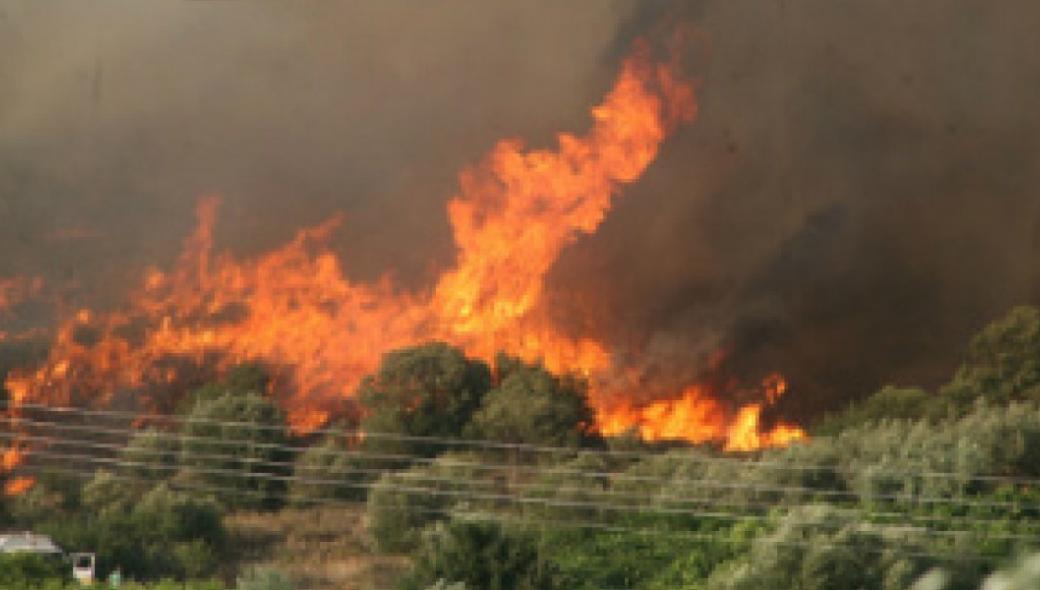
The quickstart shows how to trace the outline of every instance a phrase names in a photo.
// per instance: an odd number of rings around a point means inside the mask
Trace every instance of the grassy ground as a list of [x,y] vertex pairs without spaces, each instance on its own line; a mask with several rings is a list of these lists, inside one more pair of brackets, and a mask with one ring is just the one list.
[[362,508],[323,508],[287,509],[277,513],[240,513],[228,516],[225,523],[230,533],[232,546],[239,570],[254,565],[268,565],[276,567],[292,576],[300,588],[307,590],[386,590],[393,587],[394,582],[409,564],[403,557],[376,554],[364,528]]

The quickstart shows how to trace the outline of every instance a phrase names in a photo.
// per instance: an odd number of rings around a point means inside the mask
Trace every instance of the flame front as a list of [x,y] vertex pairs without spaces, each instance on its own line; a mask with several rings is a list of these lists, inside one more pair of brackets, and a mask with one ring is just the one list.
[[[762,431],[760,421],[764,403],[752,403],[739,408],[733,415],[701,385],[694,385],[687,388],[678,398],[661,400],[636,408],[622,405],[610,408],[601,408],[598,420],[603,434],[614,435],[634,430],[645,440],[685,440],[696,443],[715,441],[723,443],[725,451],[753,451],[764,447],[783,446],[806,439],[804,431],[796,426],[780,422],[767,432]],[[775,403],[787,390],[786,382],[781,375],[771,375],[762,383],[761,390],[768,405]]]
[[426,292],[404,292],[388,280],[356,284],[345,277],[339,257],[325,246],[325,237],[338,225],[338,219],[300,231],[287,245],[249,261],[213,253],[212,238],[218,199],[205,197],[198,208],[198,225],[173,271],[150,270],[126,309],[105,314],[83,310],[60,326],[46,362],[36,370],[13,372],[6,382],[15,403],[104,404],[119,390],[138,390],[143,406],[161,406],[158,390],[181,381],[186,367],[215,361],[219,368],[249,360],[265,361],[279,372],[283,404],[295,429],[305,431],[321,426],[389,350],[431,340],[443,340],[463,348],[468,354],[490,360],[499,349],[530,361],[540,360],[552,371],[572,371],[595,377],[591,399],[598,411],[601,431],[609,434],[635,427],[647,439],[676,438],[697,442],[718,440],[736,451],[786,443],[804,436],[799,429],[785,425],[763,434],[758,419],[762,404],[752,404],[732,413],[704,387],[693,384],[673,400],[622,410],[607,404],[612,361],[608,343],[565,335],[548,319],[543,300],[545,277],[563,250],[581,236],[596,231],[622,186],[638,179],[655,158],[668,133],[697,115],[693,84],[682,77],[675,60],[656,63],[646,45],[637,45],[602,103],[591,110],[592,127],[585,135],[559,134],[555,149],[525,149],[520,140],[501,140],[482,162],[460,173],[460,190],[446,205],[458,258]]

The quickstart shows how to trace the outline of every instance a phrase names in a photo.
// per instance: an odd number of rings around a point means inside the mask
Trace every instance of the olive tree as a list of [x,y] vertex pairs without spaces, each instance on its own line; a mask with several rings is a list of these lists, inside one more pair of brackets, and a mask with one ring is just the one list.
[[540,366],[513,364],[496,387],[485,396],[481,407],[474,417],[469,430],[475,437],[510,443],[574,447],[586,445],[597,439],[594,433],[594,416],[587,399],[587,384],[573,376],[555,376]]
[[361,423],[366,435],[362,446],[368,451],[414,456],[433,456],[446,450],[444,446],[422,438],[459,437],[491,385],[490,368],[483,362],[466,358],[461,351],[442,343],[431,343],[385,354],[377,372],[363,381],[358,391],[366,414]]
[[241,394],[229,392],[219,397],[198,401],[185,421],[180,449],[181,478],[205,487],[225,505],[230,507],[270,509],[280,507],[284,502],[290,470],[287,465],[291,458],[286,449],[289,435],[283,413],[275,404],[256,393]]

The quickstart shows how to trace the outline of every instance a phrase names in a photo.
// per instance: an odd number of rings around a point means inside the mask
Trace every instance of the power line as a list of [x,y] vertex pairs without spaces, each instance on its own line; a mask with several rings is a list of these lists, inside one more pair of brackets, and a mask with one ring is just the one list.
[[[624,472],[573,469],[559,466],[545,467],[522,465],[491,464],[423,457],[401,454],[381,454],[350,450],[338,451],[325,449],[329,455],[360,457],[367,459],[410,462],[448,467],[454,466],[467,467],[483,471],[527,472],[536,475],[568,475],[596,479],[609,479],[613,482],[656,483],[690,489],[742,490],[763,493],[804,494],[820,498],[833,498],[859,501],[864,499],[925,504],[979,507],[983,508],[1040,509],[1040,506],[1011,501],[976,500],[962,498],[932,497],[913,494],[884,493],[864,495],[850,490],[821,489],[804,486],[793,486],[754,484],[707,479],[688,479],[632,475]],[[311,448],[270,443],[257,443],[247,439],[219,438],[152,431],[169,439],[185,441],[204,441],[208,444],[220,446],[238,446],[246,443],[253,447],[294,452],[304,452]],[[38,421],[16,418],[14,420],[40,427],[126,436],[141,431],[133,428],[109,429],[90,426]]]
[[[648,502],[659,501],[681,505],[702,505],[768,509],[776,506],[775,502],[765,503],[761,501],[728,501],[715,497],[694,497],[655,493],[642,493],[638,494],[576,486],[556,486],[550,489],[555,494],[572,493],[588,496],[629,498]],[[376,476],[391,474],[403,479],[491,488],[499,487],[498,482],[481,479],[432,475],[405,470],[338,467],[324,472],[326,474],[341,475],[360,474]],[[306,471],[316,471],[324,467],[319,465],[305,465],[224,454],[192,454],[196,460],[219,461],[229,461],[241,465],[243,470],[251,466],[264,466],[279,469],[294,469],[298,475],[301,468]],[[969,521],[973,524],[992,523],[1005,523],[1007,520],[949,516],[932,516],[910,515],[898,512],[884,512],[845,507],[836,507],[844,511],[877,518],[889,518],[927,522]],[[32,436],[0,433],[0,439],[11,438],[119,452],[127,449],[123,445],[100,443],[90,440]],[[536,492],[550,491],[547,482],[514,483],[508,485],[510,489],[532,490]],[[149,464],[155,469],[177,470],[178,466],[172,466],[156,459]],[[152,449],[135,449],[134,453],[161,457],[165,451]],[[342,479],[324,479],[321,485],[351,486]],[[44,457],[46,452],[29,449],[28,453]],[[306,483],[315,478],[304,478],[298,480]],[[645,504],[623,504],[622,506],[641,506]],[[124,466],[130,466],[130,462],[124,460]],[[1015,508],[1023,508],[1016,503]]]
[[[468,511],[457,507],[442,509],[409,506],[409,512],[436,515],[467,520],[539,527],[586,529],[612,533],[628,533],[651,536],[663,536],[689,540],[728,544],[759,543],[810,548],[851,548],[867,553],[888,553],[888,549],[872,549],[846,543],[826,543],[815,541],[797,541],[759,537],[749,540],[735,539],[725,535],[720,536],[712,532],[707,532],[628,526],[577,520],[537,519],[526,516],[519,517],[484,511]],[[940,560],[952,559],[967,560],[990,563],[1001,558],[977,553],[942,553],[918,551],[900,551],[900,556],[930,558]],[[201,486],[180,482],[166,482],[171,489],[183,489],[218,494],[234,494],[248,496],[263,495],[264,491],[216,486]],[[355,501],[326,498],[319,499],[289,495],[282,496],[314,505],[349,506],[364,506],[365,504]],[[40,474],[57,471],[76,477],[89,479],[94,476],[75,470],[52,468],[34,472]],[[892,528],[887,526],[886,532],[925,533],[924,529],[909,527]],[[110,476],[120,480],[154,482],[146,478],[113,474]],[[870,522],[859,526],[865,531],[879,532]],[[823,524],[803,520],[802,524]],[[1027,537],[1033,541],[1037,537]]]
[[[95,457],[91,455],[56,453],[35,450],[30,452],[37,456],[104,464],[119,467],[143,467],[151,470],[174,471],[182,470],[202,474],[236,477],[259,481],[300,482],[319,485],[333,485],[357,489],[367,489],[378,488],[407,493],[458,498],[463,500],[496,502],[507,501],[520,506],[528,505],[557,508],[591,509],[616,512],[620,514],[687,516],[736,522],[745,521],[763,522],[769,520],[769,515],[755,515],[724,512],[706,512],[694,510],[567,500],[562,501],[549,498],[527,497],[511,494],[491,494],[423,487],[407,486],[383,482],[371,483],[349,483],[338,480],[248,472],[232,469],[187,467]],[[913,527],[914,532],[934,536],[954,536],[977,535],[977,531],[961,530],[940,530],[923,527]],[[1039,536],[1008,533],[986,534],[988,539],[1016,540],[1039,540]],[[257,493],[279,496],[282,494],[256,490]]]
[[[785,471],[811,471],[838,472],[837,467],[820,465],[800,465],[787,462],[765,461],[752,461],[729,457],[708,457],[689,454],[680,455],[655,452],[627,451],[620,450],[546,446],[523,443],[506,443],[499,441],[411,435],[372,432],[359,429],[317,429],[309,433],[358,438],[386,439],[401,442],[423,442],[448,446],[473,447],[483,449],[519,450],[570,455],[583,454],[641,459],[662,457],[682,462],[723,464],[752,468],[769,468]],[[35,404],[24,404],[13,409],[21,408],[63,414],[104,417],[117,417],[138,420],[154,420],[178,423],[209,424],[225,427],[241,427],[256,431],[287,431],[284,427],[237,421],[230,421],[157,414],[149,414],[110,410],[92,410],[70,407],[57,407]],[[999,475],[994,474],[970,475],[953,472],[915,470],[911,464],[904,470],[887,469],[875,470],[874,473],[942,479],[953,479],[966,482],[990,482],[1040,486],[1040,478]],[[283,448],[304,451],[311,447],[303,446],[279,445]],[[7,418],[17,421],[18,417]]]

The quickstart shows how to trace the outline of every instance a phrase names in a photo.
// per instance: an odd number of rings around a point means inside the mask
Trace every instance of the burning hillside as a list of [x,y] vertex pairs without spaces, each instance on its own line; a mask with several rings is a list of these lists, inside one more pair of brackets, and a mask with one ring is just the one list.
[[36,369],[13,371],[6,384],[15,405],[29,403],[103,406],[120,392],[134,392],[140,408],[170,409],[168,394],[204,366],[219,370],[244,361],[261,361],[276,370],[275,388],[297,431],[309,431],[327,422],[353,394],[362,377],[375,370],[384,352],[426,341],[443,340],[486,360],[500,351],[545,364],[551,371],[579,373],[589,378],[600,430],[609,434],[635,429],[645,438],[720,442],[733,451],[785,444],[804,437],[802,430],[782,423],[769,429],[760,423],[761,410],[786,391],[782,377],[770,377],[752,394],[760,399],[743,405],[727,401],[726,393],[699,382],[649,404],[619,376],[627,368],[615,366],[611,343],[573,335],[555,325],[542,305],[546,275],[564,249],[580,237],[596,231],[624,186],[637,180],[656,157],[668,134],[697,115],[694,85],[684,77],[676,60],[655,61],[649,48],[641,43],[623,63],[611,91],[591,111],[592,127],[583,135],[559,134],[555,149],[529,149],[516,139],[500,141],[481,162],[461,172],[458,192],[446,205],[456,247],[456,264],[442,271],[433,287],[415,292],[403,289],[388,278],[371,283],[348,280],[342,259],[327,246],[327,237],[339,226],[338,218],[299,231],[288,244],[245,261],[213,250],[213,229],[219,217],[218,197],[206,197],[198,204],[198,223],[173,270],[152,269],[124,308],[110,312],[78,311],[60,326],[45,362]]

